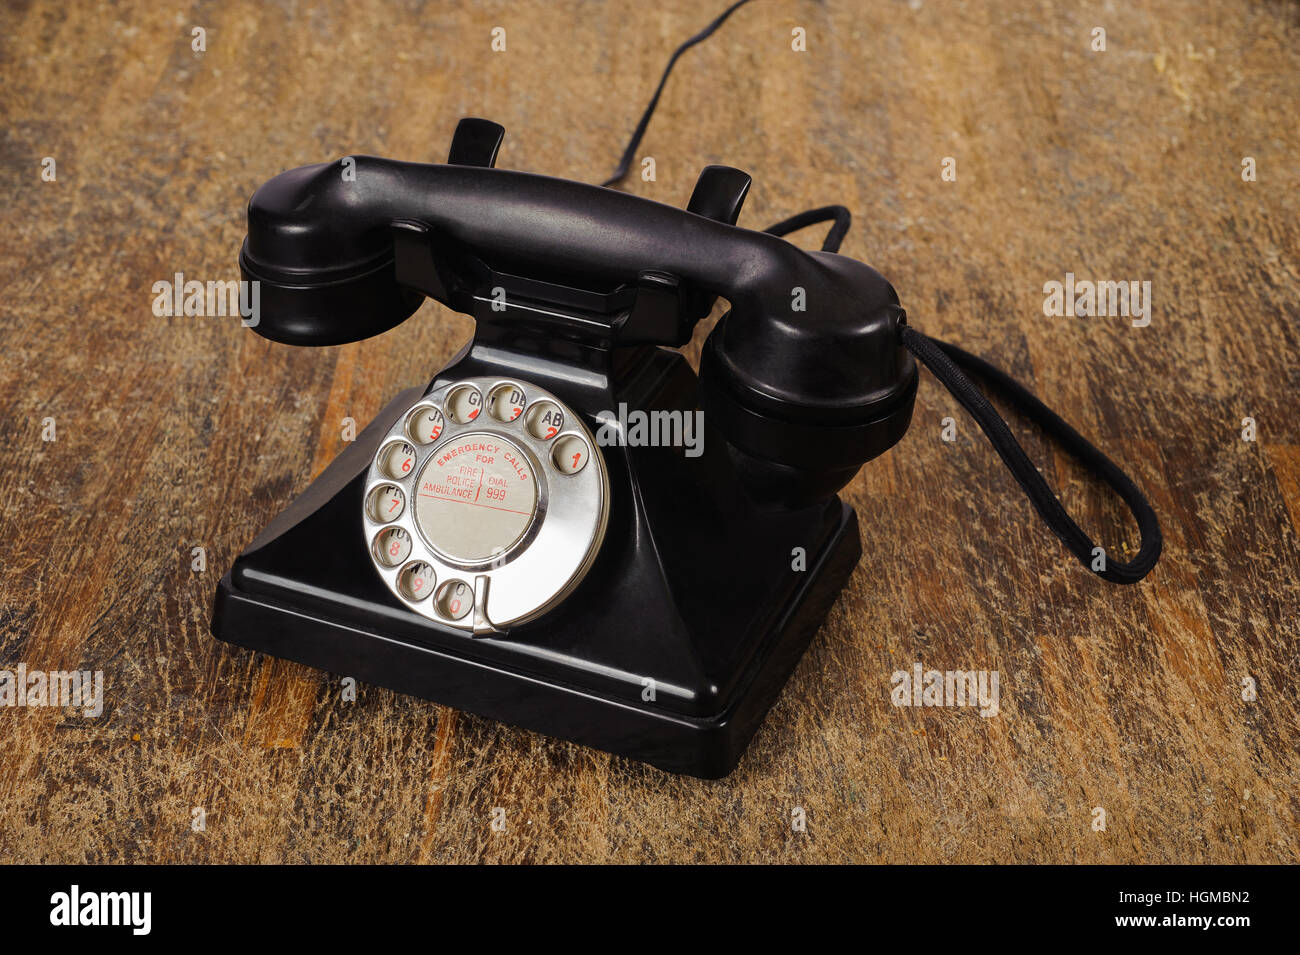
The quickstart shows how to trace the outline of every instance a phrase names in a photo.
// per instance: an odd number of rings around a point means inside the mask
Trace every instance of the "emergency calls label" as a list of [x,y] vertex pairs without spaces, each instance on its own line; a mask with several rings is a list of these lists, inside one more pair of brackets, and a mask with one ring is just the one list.
[[536,512],[537,486],[527,459],[512,442],[487,434],[467,434],[449,443],[430,458],[418,478],[415,513],[416,521],[429,543],[449,559],[470,563],[486,561],[506,551],[524,535]]

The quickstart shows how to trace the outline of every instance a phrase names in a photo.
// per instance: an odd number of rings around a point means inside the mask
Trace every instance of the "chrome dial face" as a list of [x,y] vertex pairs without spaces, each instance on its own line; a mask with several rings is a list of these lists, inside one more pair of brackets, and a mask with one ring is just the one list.
[[362,519],[374,567],[397,598],[414,612],[483,637],[540,616],[561,602],[587,574],[603,539],[609,511],[609,485],[605,463],[592,435],[579,416],[546,390],[519,380],[479,377],[448,382],[424,396],[393,424],[372,461],[367,478]]

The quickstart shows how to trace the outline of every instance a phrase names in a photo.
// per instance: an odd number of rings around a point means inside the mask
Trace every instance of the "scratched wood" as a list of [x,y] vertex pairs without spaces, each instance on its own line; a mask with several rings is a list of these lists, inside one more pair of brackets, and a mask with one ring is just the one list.
[[[856,217],[844,250],[889,275],[916,324],[1006,365],[1135,473],[1164,522],[1166,555],[1148,583],[1120,590],[1091,579],[1042,528],[987,444],[941,388],[926,377],[910,435],[846,489],[861,518],[866,556],[735,774],[720,783],[695,781],[364,685],[344,703],[338,677],[215,643],[207,632],[213,588],[230,561],[342,448],[342,418],[365,424],[398,389],[425,381],[469,335],[470,321],[431,304],[398,330],[356,345],[316,350],[280,347],[218,319],[154,317],[151,285],[178,272],[204,280],[233,277],[247,196],[280,169],[354,153],[441,161],[458,117],[482,114],[507,126],[502,165],[595,182],[610,171],[671,49],[714,14],[697,2],[197,4],[19,2],[0,9],[3,331],[0,359],[0,668],[103,670],[106,708],[98,719],[50,708],[0,708],[0,858],[6,861],[1048,861],[1099,862],[1300,861],[1297,669],[1300,664],[1300,389],[1297,291],[1300,15],[1291,3],[835,3],[754,3],[681,61],[644,143],[658,177],[626,189],[681,206],[703,164],[724,161],[756,176],[743,224],[759,227],[813,205],[843,201]],[[999,715],[890,704],[890,675],[917,662],[934,669],[996,669],[1002,678]],[[1044,317],[1043,284],[1065,275],[1152,282],[1152,319]],[[1026,444],[1085,524],[1121,552],[1136,535],[1117,504],[1030,433]],[[939,438],[944,416],[957,418],[956,441]],[[206,28],[206,52],[191,50],[192,27]],[[506,52],[489,48],[494,26],[506,28]],[[493,807],[507,809],[505,832],[489,828]],[[1257,182],[1242,181],[1244,156],[1257,160]],[[806,809],[807,831],[791,830],[792,808]],[[791,50],[793,28],[806,29],[807,52]],[[1107,30],[1107,50],[1091,50],[1092,28]],[[957,181],[940,178],[943,157],[956,159]],[[191,570],[191,548],[202,546],[208,570]],[[42,158],[55,158],[56,181],[41,181]],[[1257,421],[1258,440],[1241,439],[1243,417]]]

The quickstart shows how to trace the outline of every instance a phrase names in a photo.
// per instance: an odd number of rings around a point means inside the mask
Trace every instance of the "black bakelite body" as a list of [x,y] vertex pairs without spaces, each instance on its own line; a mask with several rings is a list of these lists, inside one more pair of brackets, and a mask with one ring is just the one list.
[[[706,168],[686,211],[601,187],[493,168],[503,131],[484,120],[463,120],[446,164],[415,164],[365,157],[291,170],[262,185],[248,205],[249,231],[239,257],[244,279],[261,282],[257,333],[296,346],[361,340],[399,324],[428,296],[477,320],[474,338],[425,388],[405,391],[239,556],[217,590],[212,632],[222,639],[692,775],[717,778],[732,770],[862,553],[855,515],[835,494],[865,462],[893,445],[908,429],[916,388],[917,366],[897,340],[904,314],[891,287],[874,269],[841,255],[801,250],[782,239],[734,226],[750,177],[726,166]],[[401,607],[372,569],[360,518],[366,470],[384,432],[420,393],[472,374],[520,378],[550,390],[597,428],[596,415],[625,405],[647,411],[705,412],[701,455],[670,447],[604,447],[611,489],[610,524],[595,563],[579,588],[547,616],[498,636],[476,640]],[[719,296],[731,304],[704,344],[699,378],[677,351]]]

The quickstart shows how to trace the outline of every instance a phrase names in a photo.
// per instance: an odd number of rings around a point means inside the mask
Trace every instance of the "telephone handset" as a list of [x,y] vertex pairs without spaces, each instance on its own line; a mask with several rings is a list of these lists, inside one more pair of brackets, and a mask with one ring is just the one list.
[[[805,252],[775,234],[803,224],[802,216],[762,233],[735,226],[751,179],[727,166],[706,168],[685,211],[602,187],[493,168],[504,130],[484,120],[466,119],[457,127],[448,164],[416,164],[366,157],[290,170],[253,194],[240,264],[244,279],[261,283],[257,333],[288,345],[329,345],[358,340],[399,325],[427,296],[476,318],[475,337],[425,388],[406,390],[241,554],[218,588],[212,630],[220,638],[690,774],[717,777],[731,770],[862,554],[855,514],[836,494],[865,462],[897,443],[909,426],[921,359],[975,417],[1051,529],[1086,566],[1094,544],[1062,509],[1000,417],[961,369],[990,382],[1113,486],[1138,518],[1143,543],[1133,561],[1112,561],[1098,575],[1125,584],[1145,577],[1160,554],[1159,525],[1141,493],[1110,460],[998,369],[911,329],[893,287],[871,267],[831,251]],[[677,351],[720,296],[731,305],[704,342],[698,377]]]

